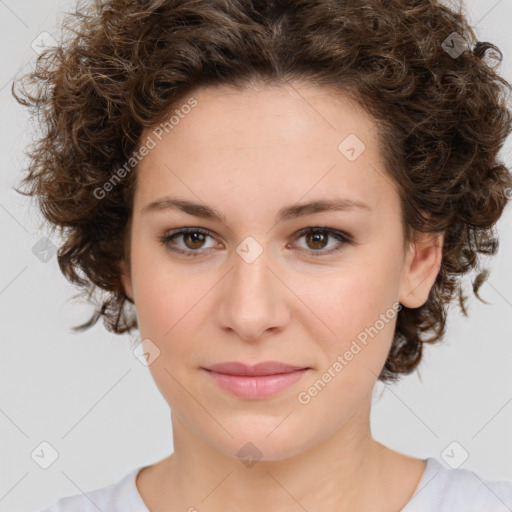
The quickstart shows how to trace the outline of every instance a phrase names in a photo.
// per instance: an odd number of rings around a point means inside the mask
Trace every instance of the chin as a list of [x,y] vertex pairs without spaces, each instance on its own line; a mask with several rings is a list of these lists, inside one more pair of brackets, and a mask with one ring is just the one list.
[[254,423],[245,429],[240,427],[228,429],[234,437],[223,436],[221,444],[210,439],[210,443],[218,450],[231,457],[239,459],[242,463],[245,461],[248,468],[251,467],[252,461],[277,461],[290,458],[308,449],[316,444],[313,433],[311,438],[307,439],[307,432],[300,428],[296,435],[282,425],[275,427],[276,422],[271,429],[265,428],[256,429]]

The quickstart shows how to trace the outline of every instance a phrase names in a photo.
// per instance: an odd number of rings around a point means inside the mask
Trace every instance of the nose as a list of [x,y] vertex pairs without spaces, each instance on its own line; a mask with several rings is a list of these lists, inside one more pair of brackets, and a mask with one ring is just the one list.
[[233,267],[224,280],[224,285],[219,289],[220,296],[217,307],[217,318],[220,328],[233,331],[241,339],[245,341],[256,341],[265,337],[267,332],[274,333],[282,329],[289,322],[290,312],[288,300],[292,295],[284,283],[287,280],[280,276],[278,267],[265,249],[255,258],[251,257],[250,251],[254,251],[256,247],[249,245],[249,251],[243,252],[243,246],[239,252],[234,252],[232,256]]

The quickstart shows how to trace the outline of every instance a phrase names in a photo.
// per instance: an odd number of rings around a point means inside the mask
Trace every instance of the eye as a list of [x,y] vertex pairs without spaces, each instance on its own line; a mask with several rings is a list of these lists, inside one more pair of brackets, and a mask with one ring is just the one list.
[[[308,256],[317,257],[333,253],[342,249],[347,244],[353,243],[352,239],[349,235],[330,228],[320,227],[311,227],[303,230],[299,233],[297,239],[304,237],[307,245],[306,250],[307,252],[308,248],[313,248],[313,249]],[[328,244],[329,238],[337,240],[339,243],[329,250],[323,250]]]
[[[164,235],[160,240],[162,244],[167,246],[169,250],[187,256],[196,256],[192,253],[197,253],[199,249],[203,248],[206,237],[211,237],[210,231],[202,229],[190,227],[192,228],[184,228]],[[173,239],[182,237],[185,247],[183,248],[177,247]]]
[[[330,228],[320,227],[310,227],[304,229],[297,234],[295,240],[305,237],[307,247],[299,250],[311,252],[308,256],[316,257],[333,253],[342,249],[345,245],[354,243],[350,235]],[[180,229],[166,234],[160,238],[161,244],[166,246],[170,251],[190,257],[198,256],[203,252],[198,249],[205,249],[205,241],[207,237],[213,238],[210,231],[200,228],[189,227]],[[329,250],[324,250],[329,239],[337,240],[339,243]],[[185,247],[180,247],[174,240],[181,237]],[[210,249],[215,246],[209,246]]]

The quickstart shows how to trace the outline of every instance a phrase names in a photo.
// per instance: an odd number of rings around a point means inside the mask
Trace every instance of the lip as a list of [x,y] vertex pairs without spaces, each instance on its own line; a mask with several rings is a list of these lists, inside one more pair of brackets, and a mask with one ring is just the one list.
[[253,365],[248,365],[238,362],[230,362],[213,365],[207,368],[203,368],[221,388],[241,398],[257,400],[266,398],[276,394],[290,386],[299,380],[310,368],[297,366],[274,361],[267,361]]
[[288,373],[307,368],[307,367],[293,365],[276,361],[266,361],[251,365],[240,362],[226,362],[213,365],[204,369],[218,373],[241,376],[264,376]]

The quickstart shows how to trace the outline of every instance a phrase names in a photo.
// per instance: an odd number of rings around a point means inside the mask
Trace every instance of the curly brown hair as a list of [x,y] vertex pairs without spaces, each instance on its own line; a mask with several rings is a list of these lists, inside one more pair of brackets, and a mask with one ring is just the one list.
[[[358,103],[376,120],[380,149],[388,173],[397,185],[402,207],[402,222],[406,244],[415,232],[445,232],[441,267],[425,305],[415,308],[402,307],[398,314],[393,344],[378,380],[391,381],[414,370],[421,358],[423,345],[443,337],[448,305],[457,294],[461,311],[467,316],[460,278],[478,265],[478,253],[494,255],[499,245],[493,229],[507,203],[512,185],[511,172],[496,158],[512,128],[512,114],[507,108],[505,94],[512,88],[486,59],[489,48],[495,50],[494,60],[502,61],[502,54],[494,44],[477,41],[461,7],[457,10],[435,0],[122,0],[96,1],[77,6],[63,21],[64,35],[56,47],[48,48],[37,58],[35,69],[13,84],[12,95],[37,115],[44,133],[27,151],[30,163],[23,184],[29,188],[23,194],[33,196],[52,230],[59,226],[64,241],[57,254],[61,272],[96,304],[92,319],[73,330],[88,329],[102,317],[107,329],[118,334],[138,328],[132,301],[122,288],[119,264],[126,252],[137,172],[131,172],[105,195],[98,192],[116,171],[124,167],[140,144],[143,130],[155,127],[198,86],[227,85],[242,89],[255,83],[280,84],[295,80],[333,88]],[[479,273],[472,286],[476,295],[486,277],[486,271]],[[93,300],[94,290],[106,294],[99,300]]]

